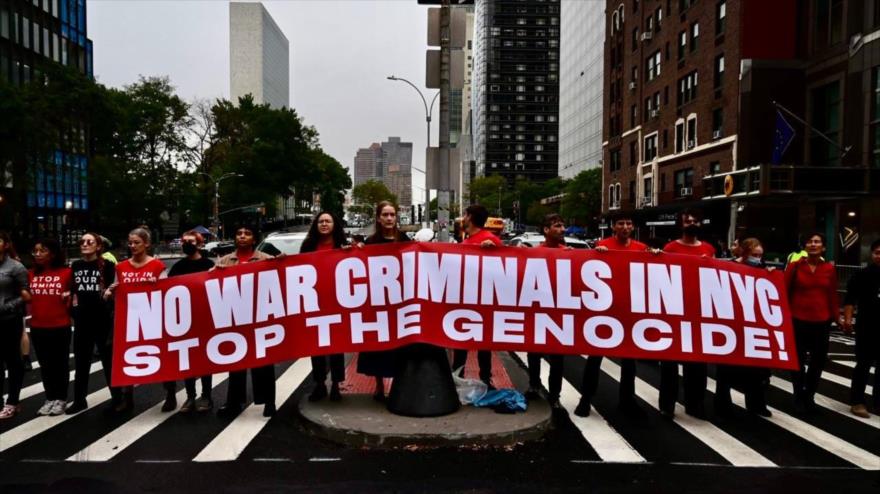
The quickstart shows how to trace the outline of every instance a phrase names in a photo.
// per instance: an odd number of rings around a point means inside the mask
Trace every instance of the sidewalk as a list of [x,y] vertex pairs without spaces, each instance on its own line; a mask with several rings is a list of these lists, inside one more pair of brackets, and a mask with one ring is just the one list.
[[[421,418],[399,416],[386,411],[385,404],[373,401],[374,378],[356,373],[357,355],[347,363],[346,379],[341,388],[343,399],[336,403],[326,399],[315,403],[309,402],[305,394],[301,400],[298,409],[306,428],[317,436],[350,446],[388,448],[409,448],[455,446],[511,446],[522,442],[541,438],[551,425],[551,409],[545,400],[531,401],[526,412],[511,414],[499,414],[490,409],[462,406],[459,411],[443,417]],[[493,353],[493,384],[498,388],[517,388],[516,381],[521,389],[527,380],[526,372],[505,353]],[[469,352],[465,373],[465,377],[476,379],[478,374],[476,352]],[[390,389],[391,379],[386,379],[386,391]]]

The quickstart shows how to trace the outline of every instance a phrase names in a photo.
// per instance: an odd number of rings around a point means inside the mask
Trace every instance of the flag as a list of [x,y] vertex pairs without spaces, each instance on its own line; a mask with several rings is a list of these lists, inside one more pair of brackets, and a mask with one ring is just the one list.
[[773,152],[771,161],[774,165],[781,163],[783,155],[793,140],[795,135],[794,129],[787,121],[778,109],[776,111],[776,119],[773,146]]

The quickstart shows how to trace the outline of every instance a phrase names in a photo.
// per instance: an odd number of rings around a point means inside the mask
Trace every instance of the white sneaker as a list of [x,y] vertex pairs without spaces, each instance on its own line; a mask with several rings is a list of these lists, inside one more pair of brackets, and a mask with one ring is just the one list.
[[56,416],[61,415],[65,413],[66,404],[66,400],[55,400],[49,412],[49,416]]
[[48,416],[55,402],[53,401],[46,401],[43,406],[40,407],[37,412],[37,415],[42,416]]

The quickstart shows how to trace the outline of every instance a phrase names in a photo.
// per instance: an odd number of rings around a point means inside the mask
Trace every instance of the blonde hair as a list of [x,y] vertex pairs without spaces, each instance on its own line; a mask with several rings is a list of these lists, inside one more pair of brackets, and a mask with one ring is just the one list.
[[758,239],[754,237],[750,237],[743,240],[739,243],[739,256],[744,258],[749,256],[757,247],[762,247],[762,243]]

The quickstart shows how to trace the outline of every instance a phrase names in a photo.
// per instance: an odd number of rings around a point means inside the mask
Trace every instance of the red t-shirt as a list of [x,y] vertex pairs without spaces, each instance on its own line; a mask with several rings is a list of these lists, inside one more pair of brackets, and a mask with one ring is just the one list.
[[837,292],[838,280],[835,266],[829,262],[820,262],[816,267],[816,271],[812,272],[806,259],[801,259],[795,262],[790,263],[785,272],[785,278],[789,296],[792,318],[807,322],[824,322],[835,320],[839,313],[839,305]]
[[318,243],[316,246],[315,251],[321,251],[334,250],[335,248],[333,242],[328,242],[330,243]]
[[162,273],[165,269],[165,265],[160,260],[153,258],[150,262],[136,269],[128,259],[120,263],[116,266],[116,278],[121,285],[125,284],[141,282],[153,282],[157,281]]
[[698,245],[686,245],[676,240],[674,240],[665,245],[663,250],[664,252],[688,255],[700,256],[715,257],[715,248],[710,244],[702,240]]
[[539,248],[552,249],[565,249],[568,247],[564,244],[561,244],[555,247],[551,247],[547,246],[543,241],[539,246]]
[[500,239],[489,231],[482,228],[480,231],[468,237],[462,241],[462,244],[479,245],[486,240],[490,240],[497,246],[501,246],[503,245]]
[[624,251],[647,251],[647,245],[639,241],[633,239],[629,239],[629,244],[625,245],[620,243],[617,238],[612,236],[601,240],[597,243],[597,247],[604,247],[609,250]]
[[31,305],[31,326],[38,328],[54,328],[70,326],[71,322],[69,308],[69,299],[63,299],[62,294],[70,291],[72,278],[71,269],[67,267],[44,270],[38,274],[33,271],[29,271],[30,291],[32,296]]

